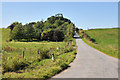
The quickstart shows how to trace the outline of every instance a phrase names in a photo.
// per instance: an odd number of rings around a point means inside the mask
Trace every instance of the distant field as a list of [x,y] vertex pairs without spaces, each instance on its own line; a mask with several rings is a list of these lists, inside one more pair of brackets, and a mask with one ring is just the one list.
[[[94,40],[97,42],[93,43],[84,38],[83,39],[87,44],[103,52],[108,55],[118,58],[118,29],[116,28],[112,29],[99,29],[87,30],[83,31],[88,34],[91,38],[96,39]],[[120,47],[120,44],[119,45]]]
[[[68,47],[67,44],[69,42],[49,42],[45,41],[37,42],[13,42],[15,41],[10,42],[6,42],[9,38],[10,30],[8,29],[2,29],[2,60],[3,60],[2,64],[3,70],[2,68],[3,74],[3,78],[41,78],[46,79],[58,73],[64,69],[68,67],[69,63],[73,61],[75,57],[76,51],[76,49],[72,47],[75,47],[75,41],[74,39]],[[55,56],[55,61],[52,61],[52,54],[56,55]],[[56,49],[59,47],[61,49]],[[24,53],[24,58],[23,55],[23,51]]]

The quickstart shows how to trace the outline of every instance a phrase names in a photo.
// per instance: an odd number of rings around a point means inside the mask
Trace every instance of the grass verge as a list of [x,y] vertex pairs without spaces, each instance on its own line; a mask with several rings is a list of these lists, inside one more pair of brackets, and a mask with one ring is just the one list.
[[82,38],[82,39],[85,43],[98,50],[108,55],[113,57],[118,58],[120,59],[118,56],[119,56],[118,51],[119,51],[118,48],[119,44],[118,46],[118,29],[116,28],[114,29],[99,29],[87,30],[83,31],[89,35],[89,36],[95,40],[95,43],[92,42],[85,38]]

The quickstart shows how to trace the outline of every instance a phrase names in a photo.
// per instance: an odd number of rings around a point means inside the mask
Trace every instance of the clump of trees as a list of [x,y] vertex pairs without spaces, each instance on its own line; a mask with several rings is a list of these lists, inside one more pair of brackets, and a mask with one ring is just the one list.
[[39,41],[43,40],[52,41],[59,41],[68,40],[72,38],[74,34],[75,30],[75,26],[69,19],[65,18],[64,18],[62,14],[57,14],[54,16],[52,16],[48,18],[47,19],[46,21],[40,20],[42,21],[35,22],[31,22],[24,25],[21,25],[23,24],[18,22],[14,22],[9,26],[7,27],[10,29],[11,29],[10,39],[12,40],[23,41],[31,41],[35,40]]

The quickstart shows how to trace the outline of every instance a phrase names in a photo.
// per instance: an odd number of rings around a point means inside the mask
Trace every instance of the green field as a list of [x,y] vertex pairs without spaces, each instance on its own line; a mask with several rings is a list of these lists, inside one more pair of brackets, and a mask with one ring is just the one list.
[[[6,41],[9,39],[10,30],[8,29],[2,29],[2,70],[3,78],[40,78],[45,79],[49,78],[54,75],[67,68],[70,63],[74,60],[76,54],[76,50],[75,41],[73,38],[73,41],[68,44],[68,42],[49,42],[45,41],[37,42],[13,42],[15,41],[10,42]],[[55,56],[55,60],[53,62],[52,59],[52,54],[56,55]],[[60,49],[57,49],[58,48]]]
[[102,52],[103,52],[108,55],[118,58],[118,29],[116,28],[112,28],[114,29],[98,29],[88,30],[84,30],[84,32],[88,34],[91,38],[95,40],[95,43],[92,42],[84,38],[83,37],[83,41],[87,43],[89,45],[97,49]]

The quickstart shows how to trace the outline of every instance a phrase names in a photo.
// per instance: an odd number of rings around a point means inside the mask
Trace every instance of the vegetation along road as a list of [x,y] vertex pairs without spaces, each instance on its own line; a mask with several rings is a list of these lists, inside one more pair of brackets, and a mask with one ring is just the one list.
[[77,33],[76,35],[78,38],[76,38],[76,43],[78,47],[78,49],[77,53],[76,58],[73,62],[73,63],[70,64],[71,67],[57,75],[52,78],[118,78],[118,59],[116,58],[114,58],[104,54],[105,53],[100,52],[97,50],[89,46],[80,39]]

